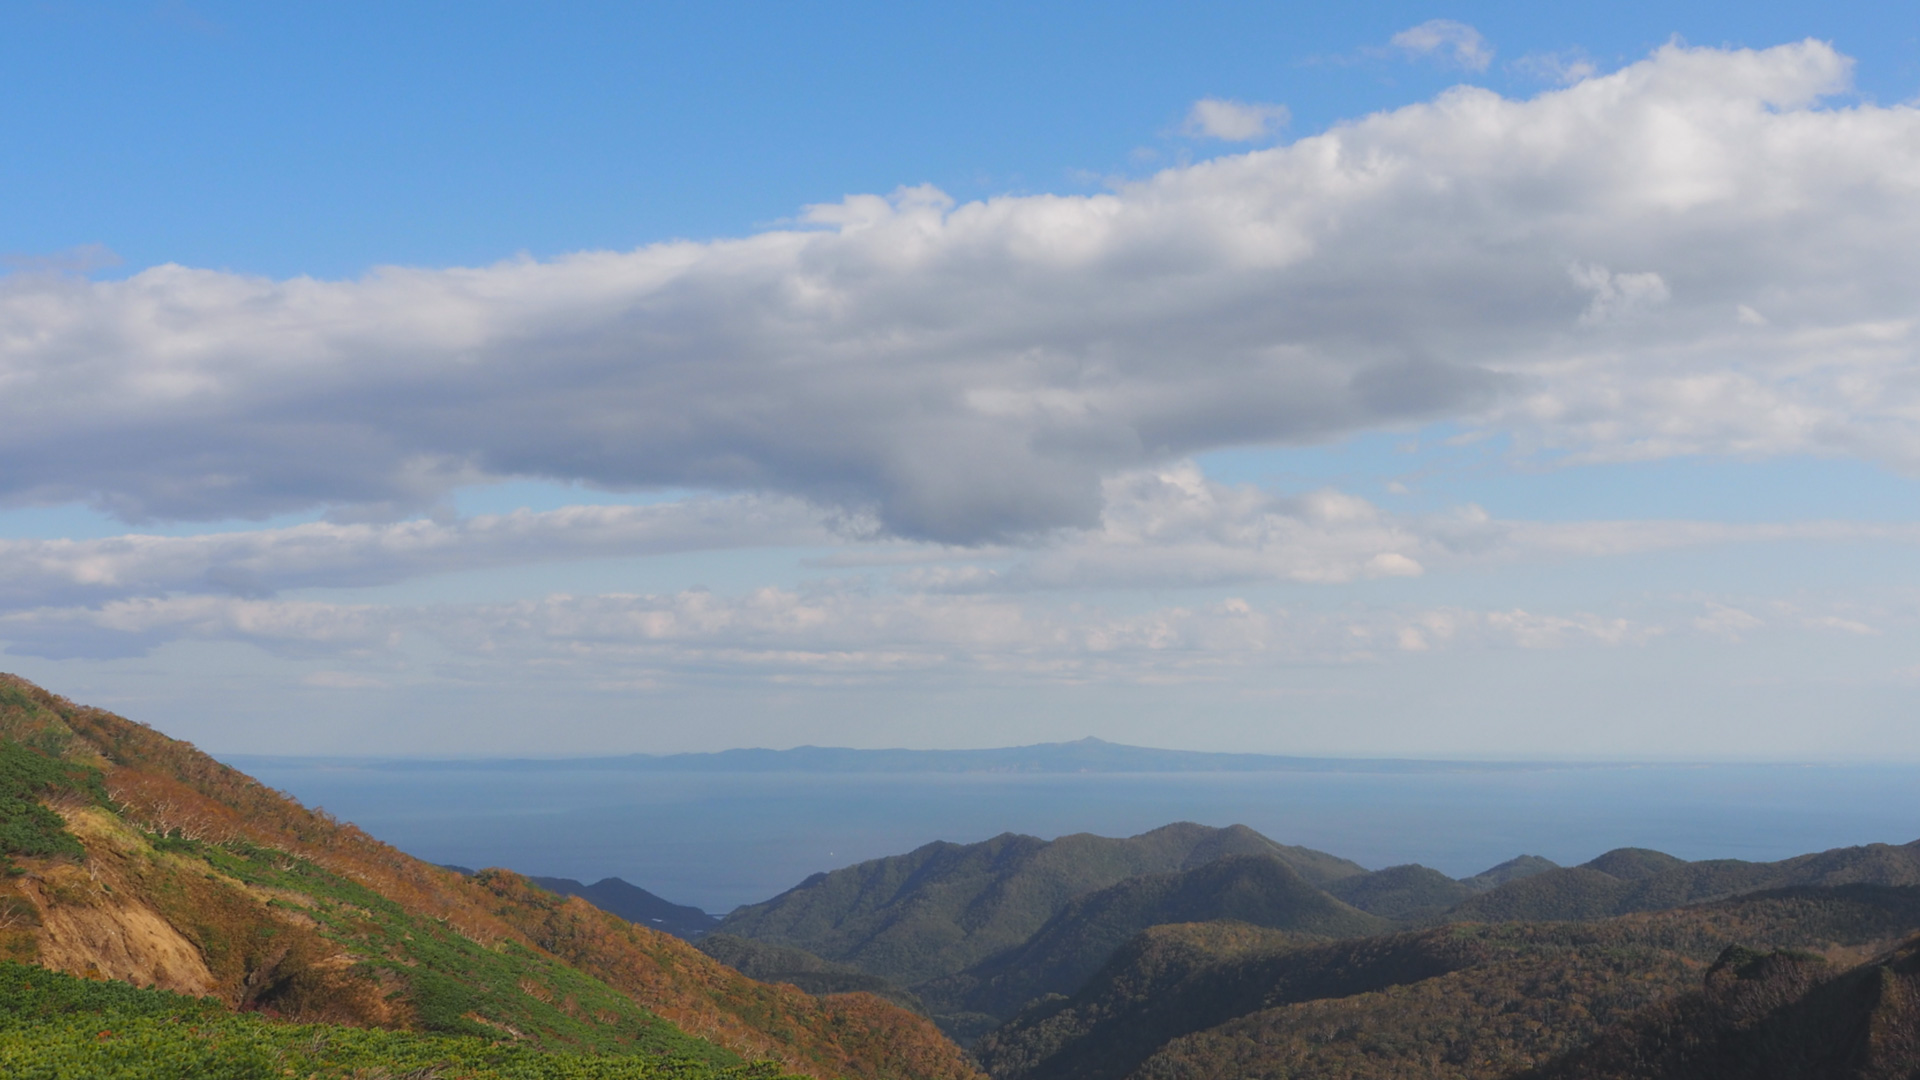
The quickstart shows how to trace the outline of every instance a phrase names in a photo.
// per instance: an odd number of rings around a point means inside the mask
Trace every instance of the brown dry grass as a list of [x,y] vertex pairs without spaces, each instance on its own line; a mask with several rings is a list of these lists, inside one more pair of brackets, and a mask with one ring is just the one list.
[[[962,1052],[922,1018],[863,993],[816,999],[793,988],[755,982],[703,955],[679,939],[620,920],[578,900],[564,901],[503,870],[471,880],[413,858],[320,811],[311,809],[181,742],[106,711],[74,704],[14,676],[0,674],[0,735],[48,746],[64,742],[63,758],[100,767],[120,816],[152,832],[217,844],[241,841],[292,853],[490,948],[508,942],[547,952],[613,986],[652,1012],[748,1058],[768,1057],[813,1076],[955,1080],[979,1075]],[[239,1008],[259,1008],[292,1018],[403,1027],[410,1017],[372,982],[349,971],[350,961],[296,913],[267,905],[272,896],[168,855],[155,853],[135,829],[87,828],[88,872],[108,874],[200,954],[212,990]],[[66,807],[71,822],[96,812]],[[33,901],[43,920],[49,906]]]

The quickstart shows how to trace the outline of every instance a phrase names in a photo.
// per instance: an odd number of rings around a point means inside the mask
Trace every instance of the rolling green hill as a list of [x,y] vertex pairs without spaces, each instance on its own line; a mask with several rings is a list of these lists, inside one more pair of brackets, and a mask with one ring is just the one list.
[[1162,924],[1224,920],[1318,937],[1350,937],[1389,930],[1389,921],[1360,912],[1310,884],[1288,864],[1267,853],[1224,857],[1184,871],[1136,876],[1075,899],[1023,944],[956,975],[922,984],[919,991],[945,1029],[964,1039],[971,1026],[1007,1019],[1036,998],[1073,992],[1138,932]]
[[1687,861],[1658,851],[1642,848],[1620,848],[1611,850],[1582,865],[1586,868],[1603,872],[1622,880],[1633,881],[1644,880],[1687,866]]
[[1418,921],[1439,915],[1475,894],[1474,887],[1426,867],[1410,864],[1354,876],[1330,883],[1326,888],[1329,893],[1357,909],[1388,919],[1405,922]]
[[1538,856],[1522,855],[1475,875],[1460,880],[1464,884],[1477,891],[1483,891],[1509,882],[1560,868],[1556,863]]
[[931,843],[905,855],[878,859],[815,876],[772,900],[738,909],[723,920],[717,931],[798,948],[912,988],[929,979],[955,974],[997,953],[1020,945],[1077,897],[1138,875],[1179,871],[1235,854],[1269,854],[1291,865],[1308,883],[1321,884],[1366,871],[1356,864],[1317,851],[1280,845],[1241,825],[1218,829],[1182,822],[1123,840],[1077,833],[1050,842],[1009,833],[976,844]]

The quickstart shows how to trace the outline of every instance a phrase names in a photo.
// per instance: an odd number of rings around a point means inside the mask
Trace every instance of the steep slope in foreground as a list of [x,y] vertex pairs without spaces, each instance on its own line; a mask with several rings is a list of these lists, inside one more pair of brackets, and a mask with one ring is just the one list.
[[288,799],[186,745],[104,711],[76,706],[12,676],[0,676],[0,838],[22,872],[0,880],[0,953],[53,969],[214,997],[228,1007],[293,1019],[430,1031],[592,1053],[663,1053],[720,1064],[763,1058],[812,1076],[959,1078],[973,1073],[963,1056],[924,1020],[861,993],[824,999],[746,979],[675,938],[627,923],[578,899],[560,898],[502,870],[468,879],[417,860]]
[[1138,875],[1179,871],[1237,854],[1268,854],[1285,861],[1315,886],[1365,871],[1361,866],[1314,850],[1280,845],[1243,826],[1217,828],[1182,822],[1123,840],[1076,833],[1050,842],[1009,833],[976,844],[932,843],[910,852],[816,875],[772,900],[738,909],[723,920],[719,932],[797,948],[909,986],[960,971],[996,953],[1021,944],[1076,897]]
[[30,1080],[253,1080],[293,1075],[311,1080],[397,1080],[404,1077],[473,1080],[789,1080],[772,1064],[706,1065],[673,1058],[571,1054],[480,1038],[277,1021],[254,1014],[231,1012],[215,1000],[71,976],[13,962],[0,962],[0,1076]]
[[1789,890],[1685,909],[1586,923],[1459,925],[1332,943],[1311,943],[1277,932],[1217,924],[1157,927],[1134,940],[1072,997],[1039,1004],[983,1039],[976,1051],[995,1080],[1251,1080],[1332,1076],[1348,1080],[1501,1080],[1589,1045],[1607,1026],[1641,1016],[1698,986],[1701,974],[1729,945],[1812,950],[1848,965],[1920,930],[1920,887],[1846,886]]
[[1524,1080],[1891,1080],[1920,1077],[1920,937],[1887,954],[1850,969],[1841,969],[1816,954],[1782,951],[1763,953],[1736,947],[1728,949],[1706,974],[1702,989],[1654,1007],[1603,1034],[1593,1044],[1527,1076]]

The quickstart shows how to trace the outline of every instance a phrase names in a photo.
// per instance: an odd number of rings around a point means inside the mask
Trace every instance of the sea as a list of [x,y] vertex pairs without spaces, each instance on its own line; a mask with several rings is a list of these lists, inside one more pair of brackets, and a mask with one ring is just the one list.
[[1920,765],[1594,764],[1431,763],[1427,768],[1330,764],[1268,772],[933,772],[741,771],[634,769],[628,762],[447,762],[235,757],[231,764],[428,862],[594,881],[616,876],[673,901],[718,914],[772,897],[817,873],[943,841],[967,844],[1010,831],[1049,839],[1075,832],[1126,837],[1177,821],[1246,825],[1277,841],[1329,851],[1373,869],[1416,862],[1460,878],[1526,853],[1573,865],[1618,847],[1654,848],[1682,858],[1772,860],[1827,848],[1920,840]]

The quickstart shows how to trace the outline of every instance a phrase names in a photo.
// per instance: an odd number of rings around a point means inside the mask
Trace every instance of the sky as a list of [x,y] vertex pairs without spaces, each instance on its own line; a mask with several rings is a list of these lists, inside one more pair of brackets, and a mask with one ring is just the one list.
[[1176,748],[1338,755],[1639,760],[1920,761],[1920,5],[1620,4],[467,4],[44,3],[0,8],[0,193],[0,667],[222,753],[572,755],[801,745],[980,747],[1085,737]]

